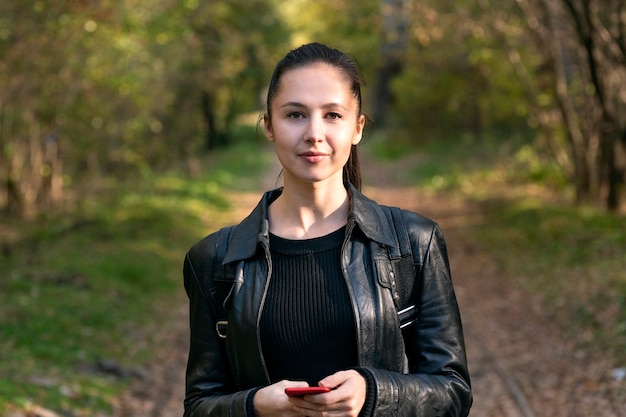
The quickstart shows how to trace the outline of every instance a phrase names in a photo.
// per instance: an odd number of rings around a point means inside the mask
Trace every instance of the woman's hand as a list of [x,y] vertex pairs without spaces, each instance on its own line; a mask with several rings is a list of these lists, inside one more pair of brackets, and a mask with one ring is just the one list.
[[292,397],[288,401],[295,406],[294,410],[304,416],[311,417],[325,417],[329,416],[338,417],[357,417],[365,402],[366,390],[366,382],[364,377],[356,371],[352,370],[336,372],[318,382],[320,386],[330,387],[332,391],[322,394],[308,395],[300,398]]
[[295,410],[294,405],[289,401],[289,397],[285,393],[285,388],[290,387],[305,387],[309,385],[305,382],[300,382],[284,380],[265,387],[257,391],[254,396],[253,400],[255,415],[258,417],[304,417],[305,415]]

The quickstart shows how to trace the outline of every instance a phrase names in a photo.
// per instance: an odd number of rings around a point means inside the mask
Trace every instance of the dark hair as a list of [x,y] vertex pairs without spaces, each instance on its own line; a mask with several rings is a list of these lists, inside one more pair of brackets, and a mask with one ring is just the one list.
[[[310,43],[299,47],[291,51],[282,59],[278,63],[274,71],[269,85],[266,104],[268,117],[271,119],[271,103],[278,90],[281,77],[287,71],[316,63],[324,63],[336,68],[345,74],[351,81],[351,90],[358,103],[358,113],[361,114],[362,101],[361,90],[361,85],[364,84],[360,70],[355,60],[350,56],[338,50],[319,43]],[[352,184],[360,191],[362,183],[357,145],[353,145],[347,162],[343,168],[343,180]]]

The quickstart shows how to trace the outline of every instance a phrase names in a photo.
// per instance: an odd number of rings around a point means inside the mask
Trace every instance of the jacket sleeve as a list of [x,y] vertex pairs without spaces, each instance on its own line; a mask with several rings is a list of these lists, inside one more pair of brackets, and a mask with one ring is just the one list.
[[446,245],[441,230],[437,224],[429,221],[429,227],[425,231],[423,227],[415,227],[415,221],[408,221],[414,254],[418,252],[421,259],[421,265],[416,265],[416,276],[418,288],[417,305],[420,311],[418,321],[407,328],[404,333],[406,352],[409,364],[409,372],[405,374],[378,369],[368,369],[376,382],[376,404],[374,416],[379,417],[387,416],[464,417],[468,415],[472,402],[472,395],[467,365],[461,319],[452,283]]
[[216,314],[210,307],[207,291],[211,288],[212,275],[213,249],[216,241],[215,236],[211,235],[192,247],[185,257],[183,268],[184,285],[189,301],[190,339],[189,355],[186,371],[186,386],[184,404],[184,416],[220,416],[243,417],[253,415],[250,410],[246,410],[246,406],[250,407],[254,390],[237,391],[232,380],[229,364],[223,341],[217,334],[215,327],[217,320]]

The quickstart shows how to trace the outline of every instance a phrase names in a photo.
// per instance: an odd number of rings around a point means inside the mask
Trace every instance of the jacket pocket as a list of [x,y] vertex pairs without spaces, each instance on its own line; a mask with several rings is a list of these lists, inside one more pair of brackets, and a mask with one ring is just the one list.
[[379,286],[390,294],[398,317],[398,322],[401,329],[404,329],[417,321],[419,316],[419,307],[415,302],[415,298],[412,286],[403,284],[413,284],[413,277],[396,266],[395,269],[393,262],[387,259],[379,259],[375,261],[377,278]]

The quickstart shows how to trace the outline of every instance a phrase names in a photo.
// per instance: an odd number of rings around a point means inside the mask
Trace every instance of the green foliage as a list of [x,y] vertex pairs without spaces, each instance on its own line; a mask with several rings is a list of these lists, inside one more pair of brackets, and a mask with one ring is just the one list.
[[[526,183],[534,173],[531,168],[537,171],[544,169],[546,161],[536,156],[532,166],[525,159],[516,157],[524,149],[532,149],[532,131],[524,130],[504,135],[499,129],[476,135],[468,132],[444,135],[439,132],[410,136],[403,136],[394,131],[377,136],[375,140],[367,144],[367,150],[380,159],[400,159],[405,156],[412,157],[419,155],[419,159],[408,168],[412,182],[418,186],[442,191],[474,193],[478,196],[484,192],[474,186],[495,177],[511,182]],[[542,186],[552,185],[538,177],[535,181]],[[494,174],[494,167],[500,170]]]
[[[232,136],[239,114],[261,110],[260,97],[279,49],[284,52],[287,37],[272,0],[199,2],[193,1],[163,3],[158,1],[130,2],[109,0],[91,4],[41,1],[1,3],[0,8],[0,113],[0,178],[10,178],[14,186],[3,180],[0,208],[11,205],[44,204],[46,190],[37,179],[54,168],[53,174],[62,180],[65,190],[81,185],[85,178],[108,176],[123,178],[138,174],[145,177],[153,170],[204,150],[208,129],[219,128],[224,137]],[[59,144],[59,157],[44,154],[51,139]],[[203,108],[203,92],[207,93],[209,107]],[[26,203],[25,196],[36,195]],[[209,109],[213,120],[207,119]]]
[[[395,132],[391,133],[387,132],[377,132],[372,140],[363,141],[360,146],[377,158],[383,160],[393,160],[401,157],[401,156],[415,151],[415,145],[412,141],[411,138],[401,132]],[[370,129],[367,125],[365,129]]]
[[432,133],[447,134],[457,131],[467,131],[477,134],[497,128],[525,128],[529,112],[528,104],[522,84],[518,81],[516,72],[506,56],[507,46],[501,35],[493,26],[500,18],[507,6],[503,5],[487,14],[473,2],[456,2],[454,8],[450,8],[449,4],[435,1],[426,1],[414,4],[412,11],[413,37],[405,60],[402,74],[393,80],[395,111],[391,121],[394,126],[416,132],[416,136]]
[[[286,3],[275,0],[145,1],[54,2],[34,1],[0,3],[0,147],[0,175],[3,179],[0,208],[11,208],[11,203],[39,205],[39,211],[46,210],[49,177],[57,177],[65,190],[74,191],[86,178],[109,176],[120,178],[138,175],[144,178],[182,158],[194,156],[212,146],[236,143],[239,116],[264,111],[264,90],[275,63],[288,49],[310,41],[324,42],[349,52],[357,58],[369,83],[364,92],[364,112],[371,113],[370,104],[376,101],[379,72],[382,66],[387,3],[383,1],[303,0]],[[544,131],[548,147],[556,164],[533,174],[538,179],[563,180],[557,170],[575,171],[564,140],[553,140],[559,126],[551,66],[544,52],[536,49],[524,15],[515,3],[462,0],[453,3],[430,0],[404,3],[402,21],[410,42],[399,60],[402,71],[392,82],[391,124],[394,135],[419,144],[430,136],[466,132],[477,136],[496,129],[523,130],[529,124]],[[49,141],[58,141],[59,155],[56,161],[47,153]]]
[[[271,154],[257,142],[248,142],[203,159],[204,168],[195,179],[190,179],[176,172],[150,177],[140,183],[115,183],[84,195],[85,202],[71,218],[52,215],[37,222],[13,225],[21,237],[14,242],[1,242],[11,251],[0,266],[0,347],[4,359],[0,363],[0,415],[10,408],[26,408],[33,403],[81,416],[96,415],[98,410],[109,412],[116,397],[131,381],[127,378],[140,371],[142,362],[151,356],[152,343],[157,343],[160,327],[167,324],[169,309],[162,309],[162,304],[185,303],[180,273],[185,250],[204,235],[222,225],[233,221],[229,194],[233,189],[243,191],[258,187],[259,175],[271,161]],[[97,365],[104,360],[117,364],[128,376],[121,379],[105,372]]]
[[20,402],[42,404],[55,408],[79,411],[83,407],[103,407],[124,383],[97,371],[96,363],[101,358],[111,359],[130,370],[148,350],[150,346],[137,342],[138,333],[151,327],[149,320],[159,316],[152,303],[175,289],[177,280],[172,266],[183,256],[172,249],[181,245],[185,234],[191,234],[193,218],[181,203],[180,214],[164,211],[156,201],[121,197],[117,205],[100,207],[95,217],[56,233],[42,232],[24,241],[22,249],[3,266],[0,296],[0,349],[10,355],[11,360],[3,361],[0,370],[0,390],[4,393],[0,408]]
[[202,113],[206,127],[208,148],[228,144],[234,122],[239,114],[262,110],[263,104],[260,98],[279,55],[283,54],[288,46],[288,34],[279,12],[278,3],[272,0],[231,0],[227,1],[195,2],[186,15],[195,38],[195,43],[190,50],[190,64],[196,79],[194,84],[180,83],[181,97],[190,94],[202,99]]
[[518,149],[514,155],[511,162],[511,167],[509,170],[509,176],[510,180],[518,182],[527,182],[539,184],[555,189],[567,189],[568,183],[563,167],[559,166],[554,159],[542,155],[537,152],[538,147],[527,144]]
[[281,2],[280,11],[283,18],[290,31],[290,47],[296,47],[309,42],[321,42],[350,53],[356,58],[366,79],[375,82],[376,70],[379,63],[379,58],[377,53],[380,40],[380,33],[381,17],[380,12],[381,2],[377,0],[362,0],[357,3],[344,0],[302,0],[293,2]]

